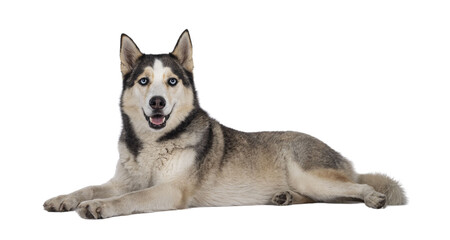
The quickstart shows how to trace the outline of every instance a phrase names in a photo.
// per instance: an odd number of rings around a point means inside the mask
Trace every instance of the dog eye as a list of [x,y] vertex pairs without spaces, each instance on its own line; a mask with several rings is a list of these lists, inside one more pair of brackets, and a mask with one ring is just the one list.
[[148,84],[149,80],[148,78],[142,78],[138,81],[140,85],[144,86]]
[[168,80],[168,84],[171,86],[175,86],[178,82],[178,80],[174,78],[171,78]]

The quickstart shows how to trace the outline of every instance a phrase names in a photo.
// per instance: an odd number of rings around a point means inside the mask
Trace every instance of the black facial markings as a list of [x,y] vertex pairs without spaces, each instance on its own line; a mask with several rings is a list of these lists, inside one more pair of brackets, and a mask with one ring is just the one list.
[[131,76],[131,73],[133,72],[130,72],[124,75],[123,76],[123,90],[125,90],[125,89],[133,86],[132,84],[130,87],[130,83],[129,85],[128,80]]
[[170,67],[173,73],[177,76],[178,80],[182,82],[185,87],[191,87],[194,95],[194,107],[197,108],[199,107],[199,103],[193,79],[193,73],[188,71],[182,67],[177,58],[173,54],[169,53],[170,54],[148,55],[144,54],[137,60],[136,67],[130,72],[123,75],[123,90],[133,87],[135,83],[138,79],[137,78],[144,70],[148,66],[153,67],[155,60],[157,59],[162,61],[164,67]]
[[124,75],[123,76],[123,90],[133,87],[136,81],[138,76],[144,71],[145,67],[149,66],[153,66],[155,58],[151,55],[143,55],[137,59],[136,67],[130,72]]
[[[197,95],[193,80],[193,74],[182,67],[178,60],[174,55],[170,54],[150,55],[145,54],[137,59],[135,68],[130,72],[123,75],[123,87],[122,96],[126,89],[133,87],[139,77],[147,66],[153,67],[154,63],[156,59],[160,60],[163,64],[163,66],[171,68],[171,70],[182,83],[185,87],[191,87],[194,95],[194,108],[184,120],[174,129],[170,131],[156,141],[160,142],[174,139],[181,135],[189,126],[194,119],[200,115],[208,115],[199,106]],[[137,156],[142,148],[142,143],[134,131],[129,116],[122,111],[123,130],[120,139],[121,141],[125,142],[127,147],[133,155]],[[121,101],[120,106],[123,107],[122,98],[121,96]]]
[[138,76],[142,73],[147,66],[153,67],[154,63],[156,59],[162,62],[164,67],[169,67],[171,70],[183,84],[185,87],[190,86],[193,82],[193,75],[188,71],[181,66],[176,57],[171,54],[162,54],[158,55],[143,55],[137,60],[136,67],[130,72],[124,75],[123,76],[123,80],[124,88],[129,88],[135,85]]
[[124,142],[126,145],[128,149],[135,157],[136,158],[142,149],[142,143],[140,139],[137,136],[134,130],[130,119],[128,115],[121,111],[123,125],[122,132],[120,137],[120,141]]
[[171,54],[164,54],[166,55],[161,55],[158,59],[162,61],[163,65],[163,66],[171,68],[172,72],[181,80],[184,86],[189,86],[192,82],[190,78],[189,79],[188,71],[182,67],[176,57]]

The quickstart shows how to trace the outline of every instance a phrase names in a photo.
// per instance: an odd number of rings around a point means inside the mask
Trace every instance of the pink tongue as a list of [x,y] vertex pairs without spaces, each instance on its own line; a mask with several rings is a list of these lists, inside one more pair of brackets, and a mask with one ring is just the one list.
[[164,116],[153,116],[155,117],[150,117],[150,120],[152,124],[156,125],[160,125],[164,122],[165,118]]

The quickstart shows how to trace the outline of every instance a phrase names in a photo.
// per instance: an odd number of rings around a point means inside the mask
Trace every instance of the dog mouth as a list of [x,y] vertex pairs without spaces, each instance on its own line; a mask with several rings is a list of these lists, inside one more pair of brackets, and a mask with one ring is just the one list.
[[150,128],[155,129],[161,129],[165,127],[168,120],[173,110],[173,107],[171,111],[169,114],[165,115],[161,112],[156,112],[152,113],[149,117],[145,112],[142,108],[143,114],[145,118],[149,124]]
[[170,114],[166,115],[164,115],[160,113],[156,113],[149,116],[146,115],[144,111],[145,120],[146,119],[149,124],[150,128],[157,129],[161,129],[165,127],[166,125],[166,123],[170,116]]
[[156,126],[160,126],[164,124],[165,124],[166,120],[166,117],[164,115],[156,114],[158,115],[154,115],[150,117],[149,116],[149,120],[151,124]]

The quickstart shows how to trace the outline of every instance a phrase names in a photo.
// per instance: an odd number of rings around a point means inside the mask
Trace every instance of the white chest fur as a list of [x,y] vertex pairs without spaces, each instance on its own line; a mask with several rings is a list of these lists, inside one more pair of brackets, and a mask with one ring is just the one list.
[[155,161],[152,170],[152,180],[153,184],[155,184],[173,181],[186,176],[193,165],[195,161],[195,156],[196,154],[193,148],[186,149],[174,149],[171,153],[166,155],[164,158],[160,158]]
[[174,146],[156,145],[154,146],[146,146],[135,159],[125,148],[119,147],[119,151],[121,152],[121,166],[124,170],[122,178],[128,178],[128,182],[132,182],[136,189],[146,188],[154,185],[175,180],[186,176],[193,165],[195,161],[195,156],[196,154],[193,148],[178,148]]

